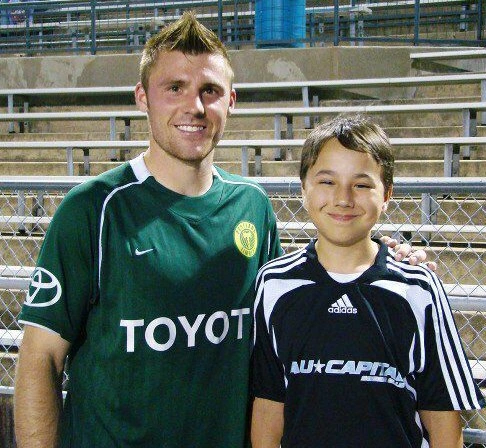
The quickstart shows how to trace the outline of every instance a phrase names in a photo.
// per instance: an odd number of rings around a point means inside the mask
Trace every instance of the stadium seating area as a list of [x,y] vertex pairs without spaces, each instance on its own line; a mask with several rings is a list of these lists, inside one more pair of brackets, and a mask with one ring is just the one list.
[[[486,56],[483,51],[465,52],[448,50],[448,56],[410,48],[409,72],[398,77],[392,67],[380,77],[369,77],[358,65],[348,79],[323,79],[302,80],[302,76],[281,75],[285,81],[237,82],[235,86],[239,95],[236,111],[229,120],[225,134],[216,151],[216,163],[228,171],[256,177],[266,188],[273,202],[283,243],[287,251],[300,247],[315,233],[303,210],[297,180],[300,151],[303,140],[315,124],[339,113],[363,113],[372,115],[387,131],[395,148],[397,185],[392,205],[375,232],[401,238],[427,250],[430,259],[438,262],[440,275],[447,287],[476,380],[486,388],[486,182]],[[8,394],[12,392],[14,371],[21,331],[16,319],[45,231],[56,208],[69,188],[82,181],[84,176],[101,173],[140,153],[147,145],[147,124],[133,104],[131,84],[115,88],[95,84],[90,87],[0,88],[0,407],[6,420],[11,408]],[[486,412],[463,413],[468,427],[466,446],[486,447]],[[236,80],[245,79],[237,70]],[[7,425],[1,416],[0,425]],[[4,430],[4,437],[13,437]]]

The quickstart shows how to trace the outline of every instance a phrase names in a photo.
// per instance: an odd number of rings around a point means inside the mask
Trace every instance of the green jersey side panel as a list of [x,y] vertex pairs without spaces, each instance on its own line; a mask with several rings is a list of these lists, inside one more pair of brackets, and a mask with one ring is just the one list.
[[21,316],[22,322],[50,328],[72,343],[69,370],[69,389],[64,412],[63,446],[81,447],[110,446],[178,448],[182,446],[235,448],[244,446],[246,434],[251,321],[254,280],[259,267],[281,253],[273,211],[261,187],[215,168],[213,186],[204,196],[193,198],[183,196],[166,189],[153,180],[140,157],[71,191],[58,210],[49,229]]

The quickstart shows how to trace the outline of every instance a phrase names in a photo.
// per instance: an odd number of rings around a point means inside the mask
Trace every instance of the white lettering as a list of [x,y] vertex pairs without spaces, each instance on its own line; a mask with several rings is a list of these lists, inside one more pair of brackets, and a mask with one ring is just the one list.
[[[229,319],[227,314],[223,311],[219,311],[212,314],[208,319],[206,323],[205,330],[206,336],[208,340],[214,344],[218,344],[222,342],[225,338],[228,332],[229,328]],[[223,319],[223,331],[219,337],[214,334],[213,327],[214,323],[218,319]]]
[[126,352],[134,352],[135,342],[134,343],[135,335],[135,327],[139,327],[144,325],[144,319],[139,319],[137,320],[120,320],[120,327],[126,327],[127,340],[126,347]]
[[[157,351],[165,351],[169,349],[174,343],[176,338],[176,328],[175,324],[171,319],[164,317],[159,318],[155,319],[151,322],[147,326],[145,333],[145,338],[148,345],[153,349]],[[156,328],[161,325],[165,325],[169,332],[169,337],[166,343],[162,344],[156,341],[154,337],[154,333]]]
[[296,374],[300,373],[299,364],[295,361],[293,361],[291,367],[291,373]]
[[246,315],[250,314],[250,308],[243,308],[245,309],[241,309],[231,310],[231,315],[232,317],[236,316],[238,317],[237,338],[238,339],[242,339],[243,335],[243,315]]
[[309,360],[307,363],[307,368],[305,365],[305,360],[302,360],[300,363],[300,373],[310,373],[313,371],[314,365],[314,360]]
[[347,361],[341,371],[341,373],[345,374],[347,373],[352,374],[356,374],[356,366],[354,361]]
[[192,326],[189,323],[186,316],[179,316],[178,318],[188,337],[187,347],[195,347],[195,337],[196,333],[200,326],[206,314],[199,314],[196,319],[196,320]]
[[362,361],[358,361],[358,363],[356,367],[356,374],[360,374],[363,372],[367,372],[371,371],[373,364],[372,362]]
[[[344,362],[344,360],[331,360],[327,362],[325,370],[326,373],[337,374],[341,373],[340,372],[340,368]],[[336,368],[333,367],[336,366]]]

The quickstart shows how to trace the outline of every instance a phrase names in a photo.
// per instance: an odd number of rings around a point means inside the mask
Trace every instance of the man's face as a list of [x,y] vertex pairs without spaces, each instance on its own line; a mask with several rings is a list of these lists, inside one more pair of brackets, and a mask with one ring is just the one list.
[[230,70],[226,61],[221,55],[213,54],[190,55],[177,51],[164,51],[159,54],[157,61],[150,74],[148,84],[148,92],[144,90],[141,84],[137,84],[135,94],[137,105],[141,111],[147,112],[150,130],[151,149],[160,150],[180,160],[191,163],[199,163],[212,153],[213,149],[222,136],[228,114],[234,108],[236,97],[235,91],[231,89],[231,79]]
[[370,154],[350,150],[341,145],[337,139],[333,138],[325,143],[322,147],[316,162],[308,171],[303,187],[304,203],[311,219],[318,229],[319,239],[336,246],[348,247],[365,240],[369,239],[371,229],[378,219],[382,211],[386,208],[389,198],[389,193],[385,191],[382,179],[382,169]]

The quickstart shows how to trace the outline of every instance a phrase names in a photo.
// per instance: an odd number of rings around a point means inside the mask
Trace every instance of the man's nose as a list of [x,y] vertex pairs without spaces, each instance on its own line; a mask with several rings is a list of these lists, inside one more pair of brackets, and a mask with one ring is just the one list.
[[196,116],[204,116],[205,112],[204,104],[200,93],[191,93],[187,95],[186,107],[186,111]]

